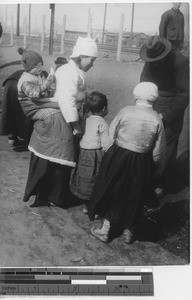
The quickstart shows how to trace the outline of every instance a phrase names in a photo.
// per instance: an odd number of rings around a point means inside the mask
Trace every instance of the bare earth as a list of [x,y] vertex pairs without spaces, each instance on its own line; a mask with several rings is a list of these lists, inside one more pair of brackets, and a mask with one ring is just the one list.
[[[182,177],[186,175],[187,170],[180,173],[180,178],[175,183],[175,191],[167,195],[161,200],[162,208],[160,212],[153,215],[143,225],[137,233],[137,240],[131,245],[126,245],[121,237],[116,238],[109,244],[104,244],[93,237],[90,232],[90,226],[94,223],[89,221],[88,217],[82,214],[82,205],[78,203],[73,203],[64,209],[53,207],[30,208],[29,205],[34,201],[33,196],[26,204],[22,200],[26,182],[30,155],[29,151],[15,152],[8,144],[6,136],[0,136],[0,229],[0,267],[52,266],[86,266],[103,265],[108,266],[117,265],[121,266],[142,265],[184,265],[189,263],[189,188]],[[120,63],[115,62],[115,54],[101,53],[100,58],[95,63],[95,67],[88,72],[87,91],[97,90],[106,94],[109,102],[109,113],[106,119],[109,123],[117,112],[128,103],[133,103],[132,92],[135,85],[139,82],[139,78],[143,65],[141,61],[135,62],[139,55],[128,55],[124,57]],[[8,47],[5,41],[0,48],[0,66],[21,59],[16,50],[18,44],[13,47]],[[189,148],[188,136],[189,132],[188,118],[188,109],[185,118],[185,122],[178,149],[178,156]],[[2,95],[2,81],[17,70],[21,69],[21,65],[12,65],[0,69],[0,92]],[[54,64],[55,57],[60,56],[59,52],[55,50],[52,57],[48,55],[48,51],[42,53],[45,69],[49,70]],[[32,48],[40,53],[39,48],[35,44]]]

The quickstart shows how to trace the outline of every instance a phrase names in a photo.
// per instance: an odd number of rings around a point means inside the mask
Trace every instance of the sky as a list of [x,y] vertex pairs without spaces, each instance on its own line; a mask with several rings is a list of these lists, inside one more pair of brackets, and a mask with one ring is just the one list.
[[[66,30],[71,30],[86,31],[87,29],[89,10],[92,16],[92,29],[103,29],[105,2],[100,3],[95,1],[96,3],[91,2],[87,3],[76,1],[76,3],[58,3],[55,0],[55,23],[62,26],[63,20],[63,16],[66,15]],[[133,32],[143,32],[147,34],[153,34],[157,33],[160,20],[162,13],[173,6],[170,1],[161,3],[162,2],[151,2],[143,3],[140,0],[140,3],[136,2],[134,4],[134,19]],[[131,1],[122,1],[121,3],[117,2],[108,2],[107,4],[105,30],[119,32],[120,24],[121,15],[124,14],[124,30],[131,31],[131,25],[132,11],[133,5]],[[26,16],[28,21],[29,9],[29,2],[26,0],[25,2],[13,1],[6,1],[6,5],[4,0],[0,0],[0,21],[10,27],[11,23],[11,17],[13,16],[14,24],[16,24],[17,12],[17,4],[20,3],[20,16],[21,20],[20,24],[22,28],[23,21]],[[42,26],[43,15],[45,15],[45,23],[48,31],[50,27],[50,19],[51,11],[49,7],[49,1],[44,1],[33,3],[36,1],[29,1],[32,3],[31,8],[31,25],[32,31],[38,28],[41,30]],[[183,3],[183,8],[181,4],[181,10],[186,11],[186,4]]]

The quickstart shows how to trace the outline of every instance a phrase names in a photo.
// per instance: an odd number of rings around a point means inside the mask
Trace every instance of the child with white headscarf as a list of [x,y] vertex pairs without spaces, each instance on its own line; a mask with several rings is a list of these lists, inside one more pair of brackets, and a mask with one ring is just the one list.
[[113,232],[113,227],[119,225],[123,233],[126,243],[131,243],[133,240],[133,231],[138,221],[141,221],[143,212],[144,202],[150,192],[151,180],[154,169],[154,165],[158,166],[162,163],[165,146],[165,137],[163,125],[160,117],[153,109],[153,104],[158,96],[158,89],[156,85],[150,82],[143,82],[136,86],[133,93],[136,102],[136,106],[127,106],[119,112],[110,125],[109,132],[113,144],[108,150],[103,158],[93,191],[89,203],[88,212],[90,220],[94,220],[95,215],[98,214],[103,220],[102,228],[92,227],[91,230],[92,234],[101,241],[106,242],[110,242]]

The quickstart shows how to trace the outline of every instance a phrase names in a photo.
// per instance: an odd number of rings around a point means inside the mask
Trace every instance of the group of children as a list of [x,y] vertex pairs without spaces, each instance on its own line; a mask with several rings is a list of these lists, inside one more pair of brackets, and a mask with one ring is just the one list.
[[88,108],[90,112],[90,116],[86,118],[82,138],[80,142],[80,151],[77,166],[73,174],[71,181],[71,192],[80,199],[87,200],[87,205],[83,210],[84,213],[88,213],[90,219],[93,220],[99,216],[102,220],[102,224],[101,228],[92,227],[91,232],[95,237],[104,242],[108,242],[113,232],[113,227],[119,223],[122,228],[126,243],[131,243],[134,237],[133,230],[137,223],[142,220],[143,209],[146,198],[151,196],[151,192],[154,173],[163,163],[163,157],[165,149],[165,137],[163,125],[160,117],[153,109],[153,104],[158,96],[158,89],[156,85],[150,82],[138,83],[133,92],[136,103],[136,106],[127,106],[120,111],[109,126],[107,124],[104,119],[107,113],[107,101],[106,96],[98,92],[92,92],[89,97],[88,104]]
[[[70,188],[72,194],[86,202],[83,212],[89,216],[90,220],[94,220],[98,215],[102,222],[102,227],[92,227],[91,232],[95,237],[104,242],[109,242],[115,225],[120,223],[126,244],[133,242],[133,230],[139,220],[141,220],[142,211],[145,201],[148,196],[154,169],[160,167],[163,160],[163,156],[165,148],[165,138],[163,125],[160,117],[153,109],[153,104],[158,96],[158,89],[155,84],[148,82],[138,83],[134,90],[133,94],[136,102],[136,106],[127,106],[120,111],[109,127],[104,118],[108,112],[108,105],[106,96],[98,91],[95,91],[87,95],[85,111],[86,111],[85,117],[82,121],[82,130],[83,134],[79,143],[79,147],[77,164],[71,175]],[[39,76],[41,68],[36,67],[36,73],[25,75],[18,85],[19,95],[21,101],[26,100],[20,91],[20,87],[25,81],[33,83],[33,94],[35,88],[38,96],[48,90],[51,90],[54,82],[54,75],[40,84],[39,83]],[[33,116],[33,120],[43,117],[38,111]],[[26,93],[30,94],[31,90],[27,90],[29,85],[27,84],[26,89]],[[54,107],[49,110],[54,110],[59,109]]]

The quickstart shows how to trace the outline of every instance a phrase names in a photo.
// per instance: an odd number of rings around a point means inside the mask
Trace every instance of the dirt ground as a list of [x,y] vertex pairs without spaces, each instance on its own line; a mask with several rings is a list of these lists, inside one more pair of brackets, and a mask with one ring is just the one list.
[[[188,110],[186,110],[185,121],[178,148],[178,163],[175,169],[172,186],[170,188],[170,193],[161,199],[162,208],[160,212],[150,216],[136,233],[136,241],[130,245],[126,245],[121,237],[117,237],[109,244],[104,244],[93,237],[89,231],[93,223],[82,212],[82,204],[76,201],[67,204],[65,209],[50,207],[30,208],[30,204],[34,201],[33,196],[26,204],[22,200],[26,182],[30,155],[29,151],[16,152],[8,144],[6,136],[0,136],[0,254],[0,267],[52,266],[92,266],[96,265],[107,266],[117,265],[121,266],[164,265],[184,265],[189,263],[189,186],[188,182],[189,166],[188,154],[189,144],[189,121]],[[120,63],[115,62],[115,54],[100,53],[100,57],[95,63],[95,67],[87,73],[87,91],[97,90],[106,94],[109,102],[109,113],[106,119],[109,123],[118,111],[128,103],[133,103],[132,90],[139,81],[139,77],[144,63],[137,60],[139,55],[128,55],[123,57]],[[18,43],[10,48],[5,39],[0,49],[0,93],[3,93],[2,84],[3,80],[22,67],[18,64],[2,67],[5,64],[17,61],[21,58],[16,51]],[[52,57],[48,55],[48,51],[41,53],[44,59],[44,65],[47,70],[54,65],[55,57],[61,56],[56,48]],[[32,48],[40,53],[38,46],[34,44]],[[69,57],[67,51],[65,57]]]

